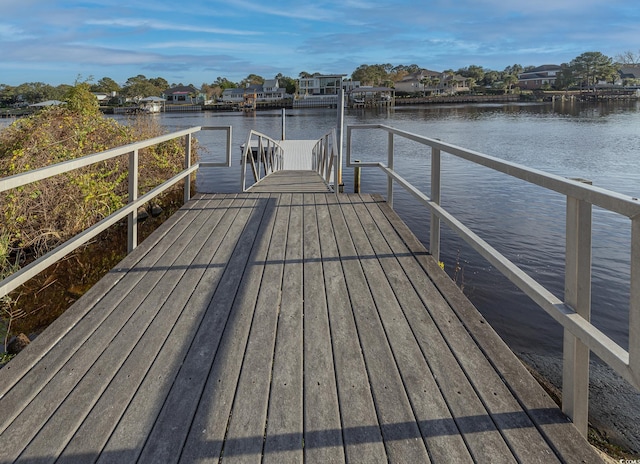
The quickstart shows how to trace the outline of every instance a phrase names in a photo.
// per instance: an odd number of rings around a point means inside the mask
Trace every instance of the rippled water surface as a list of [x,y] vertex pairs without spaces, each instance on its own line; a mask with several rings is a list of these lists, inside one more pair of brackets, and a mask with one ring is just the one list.
[[[636,197],[640,197],[640,102],[609,104],[518,104],[402,107],[380,110],[346,110],[345,124],[380,123],[454,144],[561,176],[590,179],[595,185]],[[442,204],[474,231],[554,293],[562,298],[564,282],[565,197],[444,154],[442,161]],[[442,262],[473,302],[514,350],[544,353],[559,352],[562,330],[555,322],[451,232],[443,228]],[[594,213],[593,240],[593,321],[607,334],[626,347],[629,295],[630,224],[628,219],[596,209]],[[197,178],[199,191],[240,191],[239,146],[252,128],[278,139],[281,133],[281,111],[247,114],[237,113],[165,113],[157,116],[166,127],[173,129],[195,126],[233,125],[234,167],[227,169],[202,169]],[[286,111],[286,137],[290,139],[315,139],[335,126],[337,110],[333,109],[299,109]],[[429,192],[430,152],[423,146],[396,138],[395,168],[413,184]],[[428,243],[428,213],[398,187],[395,192],[395,208],[423,242]],[[358,131],[353,137],[354,157],[361,160],[386,161],[387,134],[382,132]],[[223,133],[208,132],[197,136],[205,151],[203,158],[223,160]],[[366,192],[385,193],[386,181],[379,171],[363,170],[362,190]],[[344,169],[345,191],[352,191],[352,170]]]

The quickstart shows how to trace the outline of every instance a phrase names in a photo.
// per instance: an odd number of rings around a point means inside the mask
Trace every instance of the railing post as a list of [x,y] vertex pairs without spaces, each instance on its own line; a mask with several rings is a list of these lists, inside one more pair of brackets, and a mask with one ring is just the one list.
[[629,364],[632,375],[638,387],[640,387],[640,216],[636,216],[631,219],[631,261],[630,294],[629,323]]
[[[388,158],[387,165],[390,170],[394,170],[394,135],[391,131],[388,134]],[[393,206],[393,178],[387,175],[387,202],[391,208]]]
[[246,189],[246,171],[247,159],[246,149],[243,149],[242,152],[241,171],[241,186],[243,193]]
[[354,165],[354,193],[360,193],[361,175],[361,169],[358,165],[360,162],[360,160],[355,160],[353,161]]
[[[258,177],[256,180],[256,182],[261,179],[262,175],[262,168],[263,164],[262,160],[264,156],[263,149],[263,143],[262,136],[258,136],[258,144],[257,151],[258,165],[257,167]],[[266,167],[265,170],[266,172]]]
[[[189,169],[191,166],[191,134],[187,134],[185,137],[185,169]],[[190,174],[185,178],[184,193],[184,203],[186,203],[190,200],[191,194],[191,176]]]
[[[138,196],[138,150],[136,149],[129,153],[129,159],[128,193],[128,202],[132,203],[137,200]],[[138,218],[137,207],[128,215],[128,253],[132,252],[137,247],[137,226]]]
[[[576,313],[590,322],[591,305],[592,205],[586,202],[567,196],[566,226],[565,303],[576,311]],[[580,433],[586,437],[588,429],[589,373],[589,361],[590,353],[589,348],[565,328],[564,332],[562,406],[563,412],[569,416]],[[586,183],[591,182],[580,180]]]
[[281,135],[281,140],[285,141],[286,131],[286,124],[285,119],[286,121],[285,114],[285,108],[282,108],[281,111],[282,126]]
[[[432,147],[431,166],[431,199],[434,203],[439,205],[441,200],[441,153],[440,149]],[[430,230],[430,252],[435,259],[439,262],[440,248],[440,218],[433,212],[431,213]]]
[[336,178],[333,183],[339,187],[336,189],[343,193],[344,187],[342,176],[343,153],[342,149],[343,139],[344,117],[344,90],[342,87],[339,92],[338,107],[338,119],[337,145],[338,143],[337,151],[336,174]]
[[330,166],[329,157],[330,145],[330,141],[329,132],[324,138],[324,147],[323,158],[324,168],[322,173],[321,173],[328,182],[329,179],[329,172]]

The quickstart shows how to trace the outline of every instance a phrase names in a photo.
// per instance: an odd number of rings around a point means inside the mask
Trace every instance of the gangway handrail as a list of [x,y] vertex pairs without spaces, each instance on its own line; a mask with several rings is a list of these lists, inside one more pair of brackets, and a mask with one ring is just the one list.
[[[242,159],[241,182],[242,190],[246,191],[250,186],[246,187],[246,180],[247,164],[250,164],[254,180],[254,185],[262,179],[275,172],[287,169],[285,161],[287,150],[279,142],[268,136],[255,130],[250,130],[247,140],[242,146]],[[328,185],[330,185],[334,169],[338,155],[338,147],[335,127],[318,139],[311,149],[310,156],[310,169],[318,173]]]
[[[246,191],[246,172],[247,158],[250,162],[255,183],[272,173],[281,170],[283,166],[283,159],[284,151],[281,145],[277,141],[270,137],[255,130],[250,130],[246,143],[242,147],[242,158],[241,181],[242,190]],[[256,145],[253,144],[253,137],[256,137]],[[254,148],[257,150],[254,158]]]
[[316,143],[312,149],[313,163],[313,169],[322,176],[328,186],[333,182],[334,186],[334,191],[338,194],[338,188],[336,188],[337,178],[334,168],[337,164],[338,152],[339,146],[337,142],[336,129],[334,128],[321,137]]
[[[129,189],[128,204],[63,243],[6,278],[0,282],[0,298],[5,296],[51,265],[57,262],[123,218],[128,216],[128,253],[137,247],[137,232],[138,208],[184,179],[184,198],[185,202],[191,198],[191,175],[201,167],[231,167],[232,126],[196,126],[149,139],[59,163],[0,179],[0,192],[11,190],[42,180],[69,172],[120,156],[129,155],[129,166],[128,183]],[[138,168],[139,150],[184,136],[185,157],[183,170],[138,198]],[[193,134],[205,130],[226,131],[226,161],[218,163],[206,162],[191,164],[191,140]]]
[[[640,391],[640,201],[635,198],[590,185],[579,180],[571,180],[437,140],[380,124],[347,125],[347,167],[377,167],[387,175],[387,202],[393,206],[393,187],[394,181],[431,210],[429,249],[434,258],[439,260],[440,248],[440,222],[444,222],[511,281],[564,327],[562,407],[583,435],[587,434],[588,418],[589,357],[591,350],[632,385]],[[564,301],[556,296],[468,228],[440,205],[441,177],[441,152],[446,153],[559,193],[567,196],[567,208],[565,260],[565,290]],[[629,325],[629,347],[628,352],[590,322],[591,304],[591,221],[593,204],[631,219],[631,255]],[[394,135],[431,147],[431,197],[425,194],[399,175],[394,169]],[[388,133],[387,164],[380,162],[352,162],[352,131],[379,129]]]

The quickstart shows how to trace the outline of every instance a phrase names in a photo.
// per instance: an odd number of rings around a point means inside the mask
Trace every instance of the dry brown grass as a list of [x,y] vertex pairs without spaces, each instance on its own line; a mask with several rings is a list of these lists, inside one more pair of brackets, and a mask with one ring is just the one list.
[[[4,239],[0,245],[0,253],[4,258],[0,264],[0,276],[39,257],[125,205],[128,200],[128,156],[123,156],[108,161],[0,194],[2,213],[0,217],[0,233]],[[141,115],[124,125],[95,111],[76,111],[62,107],[53,107],[18,121],[0,132],[0,177],[9,176],[161,135],[165,132],[155,119]],[[14,321],[12,333],[35,331],[49,324],[125,255],[126,249],[126,227],[116,225],[89,244],[66,257],[10,295],[11,311],[25,311],[29,316]],[[184,142],[181,138],[139,151],[139,193],[143,194],[179,172],[184,164]],[[179,207],[181,186],[177,185],[157,201],[166,211]],[[141,228],[140,235],[148,234],[158,220],[149,220]],[[195,142],[192,150],[194,163],[197,157]]]

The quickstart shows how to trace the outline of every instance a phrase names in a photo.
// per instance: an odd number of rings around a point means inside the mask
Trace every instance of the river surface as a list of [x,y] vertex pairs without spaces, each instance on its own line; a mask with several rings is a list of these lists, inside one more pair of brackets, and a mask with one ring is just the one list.
[[[640,198],[640,102],[590,104],[556,103],[407,106],[377,110],[345,110],[345,124],[383,124],[450,143],[565,177],[590,179],[594,185]],[[448,154],[442,154],[442,204],[469,227],[559,297],[564,295],[565,198],[560,195],[458,159]],[[562,344],[562,329],[556,323],[452,232],[443,225],[441,258],[447,271],[514,351],[559,355]],[[593,228],[593,262],[592,319],[597,326],[626,349],[628,344],[628,334],[630,223],[628,219],[595,208]],[[233,168],[203,168],[196,179],[199,191],[240,192],[240,146],[252,128],[277,139],[281,137],[282,123],[280,110],[253,113],[165,113],[154,116],[169,130],[198,126],[233,126]],[[425,192],[429,192],[430,153],[429,148],[395,137],[395,170]],[[337,125],[336,109],[297,109],[286,111],[286,139],[316,139]],[[394,191],[394,208],[424,243],[428,245],[429,213],[397,186]],[[386,161],[386,134],[381,131],[355,131],[353,141],[353,158],[365,161]],[[211,131],[198,134],[202,159],[222,161],[224,156],[224,133]],[[362,192],[386,193],[386,180],[378,169],[362,169]],[[353,190],[353,171],[345,168],[343,178],[346,192]]]

